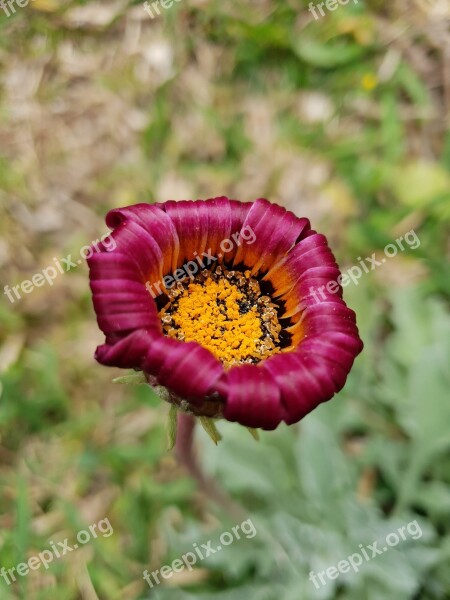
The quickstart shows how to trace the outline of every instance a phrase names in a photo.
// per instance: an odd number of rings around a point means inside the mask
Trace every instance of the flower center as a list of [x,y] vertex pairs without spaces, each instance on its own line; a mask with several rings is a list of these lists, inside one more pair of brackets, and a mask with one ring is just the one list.
[[211,351],[227,367],[241,363],[256,363],[280,351],[280,333],[282,328],[278,320],[277,311],[278,307],[269,296],[263,295],[258,281],[250,276],[250,272],[229,271],[219,266],[213,272],[205,270],[188,283],[178,282],[177,287],[168,293],[169,303],[159,312],[165,334],[178,340],[187,342],[194,341]]

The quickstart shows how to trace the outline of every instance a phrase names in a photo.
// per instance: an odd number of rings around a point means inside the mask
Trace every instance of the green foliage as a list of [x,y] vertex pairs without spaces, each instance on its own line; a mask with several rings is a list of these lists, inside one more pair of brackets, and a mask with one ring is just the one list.
[[[104,233],[103,213],[120,205],[184,194],[194,198],[226,194],[246,201],[264,195],[311,219],[315,228],[327,234],[343,271],[414,228],[421,241],[417,250],[409,248],[344,290],[347,303],[355,310],[365,347],[341,393],[295,426],[261,434],[258,445],[245,428],[222,422],[203,422],[218,445],[198,426],[198,454],[208,473],[241,510],[235,518],[209,500],[181,470],[167,449],[167,404],[146,385],[114,385],[111,379],[125,375],[96,365],[91,357],[100,338],[90,302],[85,265],[12,305],[3,295],[0,304],[0,566],[12,567],[82,529],[108,516],[115,532],[7,586],[0,577],[0,599],[213,600],[448,600],[450,592],[450,406],[449,402],[450,324],[450,265],[448,259],[450,137],[442,111],[448,86],[438,45],[442,31],[413,2],[406,12],[400,2],[352,2],[314,21],[305,0],[179,2],[152,21],[137,0],[117,9],[104,2],[35,0],[8,19],[0,9],[0,127],[0,262],[3,283],[13,285]],[[251,519],[258,534],[242,538],[151,590],[143,580],[143,569],[155,570],[247,519]],[[405,541],[316,590],[309,571],[321,572],[415,519],[423,536]],[[84,19],[76,20],[71,10],[85,8]],[[173,410],[169,438],[173,446],[175,431]],[[102,11],[111,11],[111,18],[102,22]]]

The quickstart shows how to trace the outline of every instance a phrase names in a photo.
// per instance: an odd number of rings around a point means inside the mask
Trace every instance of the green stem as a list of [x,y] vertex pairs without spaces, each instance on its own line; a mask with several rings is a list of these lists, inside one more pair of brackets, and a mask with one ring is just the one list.
[[226,510],[228,514],[234,518],[241,518],[246,517],[243,509],[239,506],[217,485],[215,481],[204,474],[196,455],[194,445],[194,435],[196,422],[196,418],[191,415],[179,411],[178,418],[177,437],[175,447],[175,454],[179,463],[184,467],[189,474],[197,483],[199,489],[206,497]]

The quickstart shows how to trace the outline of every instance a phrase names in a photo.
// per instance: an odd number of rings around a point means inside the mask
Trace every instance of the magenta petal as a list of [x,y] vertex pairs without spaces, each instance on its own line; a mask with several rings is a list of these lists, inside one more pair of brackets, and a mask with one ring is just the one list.
[[93,280],[114,279],[118,279],[130,281],[142,282],[142,275],[136,264],[131,262],[128,256],[117,251],[112,252],[93,253],[87,260],[90,271],[89,275],[92,283]]
[[333,394],[333,390],[328,388],[324,388],[310,369],[304,357],[291,353],[273,356],[265,364],[265,368],[271,373],[273,378],[280,389],[281,397],[281,401],[285,409],[285,423],[290,424],[295,423],[305,416],[323,401],[330,398]]
[[141,293],[108,291],[108,281],[114,281],[109,279],[102,282],[97,282],[97,286],[103,284],[103,292],[95,292],[93,295],[93,301],[99,327],[107,335],[115,333],[150,327],[156,329],[161,329],[161,323],[153,301],[148,294],[146,296]]
[[129,258],[115,252],[94,254],[89,260],[90,272],[90,284],[93,295],[93,303],[97,316],[97,321],[100,328],[106,335],[121,333],[135,329],[151,327],[162,329],[155,304],[142,282],[138,281],[141,277],[136,265],[129,266],[130,262]]
[[[313,289],[310,291],[319,291],[320,286],[323,286],[323,291],[327,292],[327,284],[333,281],[337,281],[340,275],[340,270],[335,266],[318,266],[316,267],[312,267],[302,272],[300,275],[296,285],[306,285]],[[333,285],[332,289],[334,290],[336,286]]]
[[231,233],[240,232],[248,213],[254,203],[252,202],[242,202],[235,200],[230,200],[231,213],[232,217],[231,226]]
[[354,312],[349,309],[341,299],[333,297],[333,301],[329,300],[309,307],[303,312],[300,326],[303,330],[305,336],[294,351],[270,357],[265,363],[265,367],[269,370],[280,387],[282,401],[288,415],[286,421],[288,425],[297,422],[322,402],[328,400],[343,387],[354,360],[362,349],[363,345],[359,337]]
[[311,344],[306,344],[299,355],[304,356],[309,356],[322,365],[327,372],[334,385],[334,389],[333,393],[340,391],[344,385],[349,371],[353,362],[354,357],[349,355],[346,351],[340,350],[333,345],[328,343],[322,339],[318,338],[314,341],[310,340]]
[[234,238],[240,232],[246,215],[250,207],[250,203],[246,204],[230,200],[225,197],[211,199],[206,201],[205,204],[208,210],[208,234],[206,244],[206,251],[220,262],[224,260],[231,261],[234,257],[238,247]]
[[227,393],[224,415],[227,420],[239,423],[246,426],[268,430],[274,430],[284,418],[284,411],[280,399],[280,391],[275,381],[269,372],[263,367],[251,365],[239,365],[231,368],[227,374],[226,385]]
[[150,330],[144,329],[139,329],[124,337],[114,341],[114,343],[107,343],[102,345],[97,348],[95,356],[96,360],[102,364],[109,366],[124,368],[142,369],[149,347],[154,337]]
[[128,256],[131,263],[135,264],[141,273],[142,281],[153,283],[158,281],[162,281],[164,258],[160,247],[151,234],[140,225],[133,221],[124,221],[119,227],[110,234],[117,244],[118,251]]
[[[295,246],[279,261],[274,266],[264,279],[270,279],[273,286],[276,291],[274,295],[279,296],[291,292],[300,281],[304,281],[305,277],[311,270],[321,268],[323,269],[327,267],[336,269],[338,272],[336,278],[340,275],[334,256],[328,246],[326,237],[311,230],[305,230],[302,235],[301,238]],[[296,298],[302,297],[303,293],[296,292]],[[328,284],[328,280],[319,284]],[[310,286],[315,285],[311,282]]]
[[[251,203],[245,204],[223,197],[219,197],[203,201],[167,201],[161,205],[173,222],[180,242],[180,252],[177,264],[178,268],[187,261],[202,260],[207,267],[210,256],[221,261],[224,254],[227,261],[232,259],[237,249],[236,243],[231,236],[240,232],[242,225]],[[231,241],[222,247],[222,242]]]
[[304,417],[321,403],[330,399],[338,390],[337,380],[341,382],[340,378],[345,377],[345,371],[338,365],[329,363],[322,358],[311,354],[293,353],[292,354],[278,355],[273,357],[267,361],[266,367],[271,373],[280,389],[282,402],[286,410],[285,423],[290,424],[295,423]]
[[[296,242],[310,226],[308,219],[299,219],[292,213],[283,208],[264,199],[257,199],[253,204],[247,215],[242,228],[242,243],[235,257],[234,264],[242,262],[250,269],[253,274],[260,272],[266,273],[294,246]],[[247,234],[248,242],[246,238],[246,231],[253,232],[252,237]]]
[[302,324],[306,335],[324,334],[332,331],[353,332],[358,336],[358,331],[356,325],[356,317],[354,312],[346,306],[343,301],[337,302],[324,302],[308,307],[302,316]]
[[[284,318],[291,318],[296,316],[300,312],[307,308],[309,309],[321,303],[328,302],[346,306],[342,298],[343,293],[342,287],[337,284],[336,280],[339,276],[339,270],[334,270],[332,277],[311,277],[311,279],[305,279],[298,283],[294,289],[282,296],[285,306]],[[329,292],[327,286],[332,281],[334,293]]]
[[318,269],[311,269],[311,273],[307,273],[297,282],[296,289],[297,295],[301,297],[306,305],[317,303],[328,300],[333,301],[333,299],[338,302],[343,293],[342,287],[337,283],[340,273],[339,269],[332,267],[320,268],[323,272],[317,273]]
[[320,356],[341,366],[349,373],[355,358],[362,349],[362,343],[359,337],[340,332],[333,331],[321,336],[309,337],[304,339],[294,353],[299,354],[309,353]]
[[315,234],[300,241],[287,257],[282,266],[287,270],[294,280],[295,283],[307,270],[317,267],[333,267],[337,268],[337,264],[334,256],[327,244],[325,236],[319,234]]
[[114,278],[98,279],[91,279],[90,286],[94,294],[98,293],[99,294],[107,292],[125,292],[130,293],[134,292],[146,297],[149,296],[141,282],[120,278],[116,279]]
[[210,251],[213,257],[217,257],[221,252],[220,244],[225,240],[229,238],[231,233],[232,219],[232,208],[229,200],[225,197],[221,197],[205,201],[208,208],[208,232],[206,244],[206,249]]
[[205,202],[187,200],[189,201],[167,201],[161,205],[172,221],[175,227],[180,244],[180,248],[177,263],[178,268],[186,262],[194,259],[205,251],[208,233],[208,217]]
[[155,204],[153,205],[141,203],[132,206],[111,210],[106,217],[106,223],[110,228],[115,229],[127,221],[133,222],[139,225],[152,236],[158,246],[163,257],[163,267],[164,275],[176,269],[179,249],[179,241],[176,229],[172,221],[165,211],[162,204]]
[[105,344],[97,348],[96,359],[102,364],[124,368],[141,369],[157,378],[159,384],[166,386],[173,392],[185,399],[200,402],[213,388],[215,383],[223,374],[223,367],[211,353],[196,343],[183,343],[164,336],[156,330],[148,329],[139,329],[122,338],[118,339],[112,344]]
[[160,384],[168,387],[182,398],[200,402],[213,388],[215,383],[224,373],[223,365],[207,350],[198,344],[193,342],[183,343],[170,338],[161,336],[150,346],[144,364],[145,371],[155,376]]
[[334,257],[334,256],[329,248],[325,247],[316,247],[318,248],[313,248],[307,252],[303,252],[300,254],[293,252],[288,258],[286,265],[287,270],[296,278],[300,277],[306,270],[316,267],[323,267],[327,266],[338,267]]
[[337,266],[333,255],[328,246],[326,237],[308,228],[303,233],[297,244],[293,247],[289,253],[284,256],[282,260],[278,262],[272,272],[272,276],[280,271],[280,269],[287,270],[295,280],[309,268],[329,266]]
[[[291,274],[289,275],[284,274],[280,276],[280,269],[278,268],[271,276],[271,280],[276,288],[273,295],[275,297],[289,297],[294,287],[302,283],[308,282],[308,291],[313,292],[323,285],[326,287],[329,281],[336,281],[341,273],[336,266],[320,266],[309,268],[298,274],[298,279]],[[308,281],[312,279],[316,281]]]

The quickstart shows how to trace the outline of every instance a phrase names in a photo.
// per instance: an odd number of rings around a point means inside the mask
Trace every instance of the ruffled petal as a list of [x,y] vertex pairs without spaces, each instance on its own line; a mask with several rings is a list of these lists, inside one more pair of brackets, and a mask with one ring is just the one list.
[[106,335],[141,328],[151,327],[162,331],[161,324],[155,305],[150,296],[143,286],[133,282],[128,282],[125,286],[123,281],[110,279],[91,281],[91,286],[93,293],[93,302],[97,317],[97,321],[100,328]]
[[196,201],[189,200],[185,201],[167,201],[161,205],[172,221],[180,241],[180,248],[176,266],[180,267],[186,262],[194,260],[197,256],[201,257],[206,248],[208,232],[208,218],[207,209],[204,201]]
[[93,296],[93,304],[96,312],[98,325],[107,336],[145,327],[161,329],[161,324],[155,304],[141,280],[141,273],[137,265],[131,262],[128,256],[115,252],[102,252],[92,255],[88,260],[90,271],[90,285]]
[[140,225],[133,221],[124,221],[121,225],[110,234],[116,243],[118,250],[129,257],[130,261],[136,265],[140,272],[142,277],[142,281],[151,284],[163,281],[163,272],[164,258],[160,247],[151,234]]
[[128,256],[117,251],[94,253],[87,259],[90,271],[90,280],[117,279],[128,281],[142,282],[142,275],[136,264],[131,262]]
[[215,382],[224,374],[223,365],[206,349],[194,342],[180,342],[164,336],[159,338],[150,346],[143,365],[145,371],[155,376],[160,384],[166,386],[183,398],[194,401],[202,401],[214,387]]
[[338,299],[334,302],[328,302],[310,307],[299,313],[299,318],[293,325],[286,327],[286,331],[292,335],[292,345],[296,346],[307,336],[317,335],[323,333],[338,331],[358,336],[358,331],[353,311],[347,308],[343,300]]
[[232,209],[229,199],[225,197],[211,199],[206,201],[208,224],[207,237],[205,245],[206,251],[213,257],[218,258],[219,262],[223,262],[223,254],[220,246],[224,240],[229,238],[231,232],[232,218]]
[[224,416],[228,421],[237,422],[248,427],[261,428],[267,430],[274,430],[284,418],[284,410],[280,398],[280,390],[270,373],[263,367],[251,365],[240,365],[231,368],[227,374],[226,381],[219,390],[226,395],[225,402]]
[[167,201],[161,205],[174,224],[180,243],[180,250],[176,267],[180,267],[185,263],[196,260],[202,268],[211,266],[216,262],[231,261],[235,255],[238,247],[233,235],[237,236],[241,229],[246,215],[250,208],[252,203],[241,203],[222,196],[204,201]]
[[308,307],[302,315],[303,319],[302,324],[306,334],[311,335],[333,331],[347,331],[351,330],[357,334],[356,317],[354,311],[348,308],[343,301],[339,302],[324,302]]
[[255,201],[248,212],[241,231],[242,242],[233,261],[235,265],[242,263],[251,270],[252,274],[269,272],[296,243],[310,226],[309,220],[305,218],[300,219],[284,208],[260,198]]
[[300,279],[311,269],[318,267],[333,267],[339,269],[334,257],[328,246],[326,237],[315,232],[310,231],[305,233],[305,237],[301,239],[289,253],[284,256],[266,276],[264,279],[269,279],[275,290],[275,296],[280,296],[293,289]]
[[322,330],[321,334],[303,339],[295,351],[271,357],[265,364],[280,388],[282,402],[287,412],[286,423],[291,424],[300,420],[320,403],[328,400],[343,387],[354,361],[355,357],[361,352],[363,345],[355,327],[353,331],[346,332]]
[[173,392],[185,399],[198,403],[204,400],[205,396],[213,389],[216,382],[224,373],[223,365],[207,350],[194,342],[186,343],[180,342],[164,336],[156,330],[140,329],[119,340],[112,344],[105,344],[97,348],[96,359],[102,364],[124,368],[141,369],[157,378],[159,384],[166,386]]
[[[315,355],[320,356],[329,361],[332,361],[344,369],[347,374],[350,370],[356,357],[362,349],[362,343],[359,337],[346,333],[333,331],[328,333],[313,337],[309,337],[303,340],[300,346],[296,351],[298,353],[311,353]],[[345,377],[343,382],[336,381],[340,390],[343,386],[345,381]]]
[[134,331],[125,337],[115,339],[114,342],[104,344],[97,347],[95,355],[96,360],[103,365],[131,369],[141,370],[150,344],[155,337],[151,330],[145,329],[139,329]]
[[110,228],[115,229],[127,221],[136,223],[152,236],[159,248],[163,259],[162,267],[162,271],[166,274],[176,269],[179,250],[179,241],[177,232],[172,220],[165,212],[162,204],[148,204],[140,203],[127,207],[114,209],[109,212],[106,217],[106,223]]
[[237,240],[246,215],[252,203],[242,203],[222,197],[207,200],[205,203],[208,209],[208,235],[206,245],[206,251],[220,263],[232,261],[238,248]]
[[305,357],[291,352],[271,357],[265,364],[265,368],[270,372],[280,391],[281,401],[285,410],[285,415],[284,419],[287,424],[295,423],[305,416],[319,404],[333,396],[335,386],[330,386],[327,376],[323,381],[318,375],[319,370],[316,363],[314,372],[311,362]]
[[249,211],[254,203],[252,202],[241,202],[237,200],[230,200],[231,215],[232,219],[231,224],[231,233],[236,233],[240,231],[244,223]]
[[[295,290],[282,296],[280,300],[284,302],[285,309],[283,314],[283,318],[292,318],[305,309],[323,302],[330,302],[343,303],[342,299],[343,289],[336,281],[340,274],[339,269],[328,269],[326,275],[316,276],[312,274],[297,283]],[[333,282],[333,288],[326,287]],[[337,290],[333,293],[327,290],[330,289]]]

